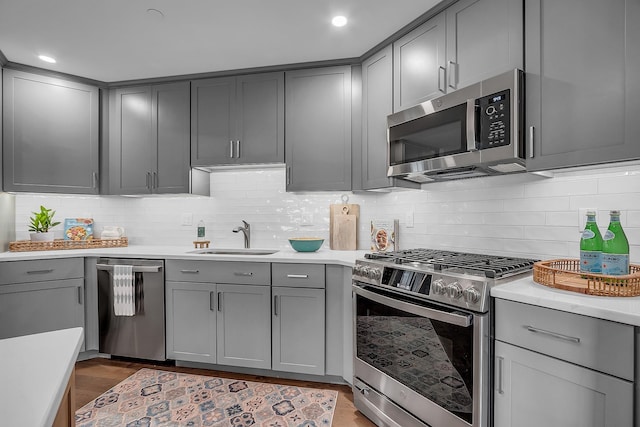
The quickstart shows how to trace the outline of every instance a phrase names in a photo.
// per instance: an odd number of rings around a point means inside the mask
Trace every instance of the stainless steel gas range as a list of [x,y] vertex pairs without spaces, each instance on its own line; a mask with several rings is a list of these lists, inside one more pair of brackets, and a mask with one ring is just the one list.
[[488,427],[489,423],[491,363],[490,334],[491,316],[490,291],[492,287],[529,275],[536,260],[425,249],[415,249],[384,253],[371,253],[357,261],[353,270],[354,400],[356,407],[380,427]]

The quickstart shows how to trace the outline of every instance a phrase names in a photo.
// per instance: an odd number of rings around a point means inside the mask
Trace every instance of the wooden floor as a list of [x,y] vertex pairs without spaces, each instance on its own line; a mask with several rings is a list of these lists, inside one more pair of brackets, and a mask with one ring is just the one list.
[[289,380],[278,378],[230,373],[217,371],[142,363],[127,361],[96,358],[76,363],[76,375],[75,390],[76,410],[83,406],[140,369],[145,368],[159,369],[199,375],[215,376],[236,379],[242,379],[250,381],[266,382],[305,387],[319,387],[338,391],[338,397],[332,425],[336,427],[375,427],[375,425],[360,413],[353,405],[353,398],[350,387],[346,385],[341,385]]

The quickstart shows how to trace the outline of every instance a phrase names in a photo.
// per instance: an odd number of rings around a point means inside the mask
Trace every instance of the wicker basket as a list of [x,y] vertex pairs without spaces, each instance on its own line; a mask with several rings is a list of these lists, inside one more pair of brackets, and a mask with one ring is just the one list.
[[640,265],[630,264],[630,274],[617,276],[580,272],[580,261],[576,259],[557,259],[546,261],[539,261],[534,264],[533,275],[534,281],[545,286],[591,295],[619,297],[631,297],[640,296]]
[[94,239],[82,241],[66,240],[59,239],[52,241],[32,241],[28,240],[11,242],[9,244],[9,251],[15,252],[38,251],[63,250],[78,249],[94,249],[103,248],[124,247],[128,246],[128,237],[122,237],[117,239]]

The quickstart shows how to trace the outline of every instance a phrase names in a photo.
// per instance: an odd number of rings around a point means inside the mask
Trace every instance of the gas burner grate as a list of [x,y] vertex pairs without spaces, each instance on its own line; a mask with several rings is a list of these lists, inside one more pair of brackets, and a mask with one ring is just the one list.
[[432,266],[434,270],[440,271],[445,270],[449,271],[456,270],[467,273],[474,273],[483,275],[488,278],[498,278],[517,273],[531,270],[536,260],[520,258],[487,255],[439,250],[423,249],[412,249],[392,252],[377,252],[365,255],[365,258],[393,262],[399,264],[412,263],[427,264]]

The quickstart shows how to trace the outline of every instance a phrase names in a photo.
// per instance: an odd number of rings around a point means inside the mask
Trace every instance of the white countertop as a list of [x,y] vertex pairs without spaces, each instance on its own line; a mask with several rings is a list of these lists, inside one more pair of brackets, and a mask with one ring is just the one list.
[[617,322],[636,326],[640,326],[640,297],[611,297],[586,295],[568,291],[552,288],[535,283],[531,277],[494,287],[491,291],[491,296],[497,298],[534,305]]
[[[268,255],[229,255],[193,254],[188,252],[194,251],[193,246],[149,246],[133,245],[126,247],[99,249],[82,249],[47,251],[19,252],[6,252],[0,253],[0,262],[9,261],[60,258],[85,257],[145,258],[150,259],[186,259],[269,262],[306,263],[333,264],[353,267],[357,258],[363,258],[368,251],[361,250],[355,251],[338,251],[322,248],[315,252],[297,252],[290,248],[280,249],[276,253]],[[258,249],[270,249],[268,248],[254,248]]]
[[1,425],[8,426],[50,427],[55,418],[76,361],[84,336],[82,327],[0,340],[0,407]]

